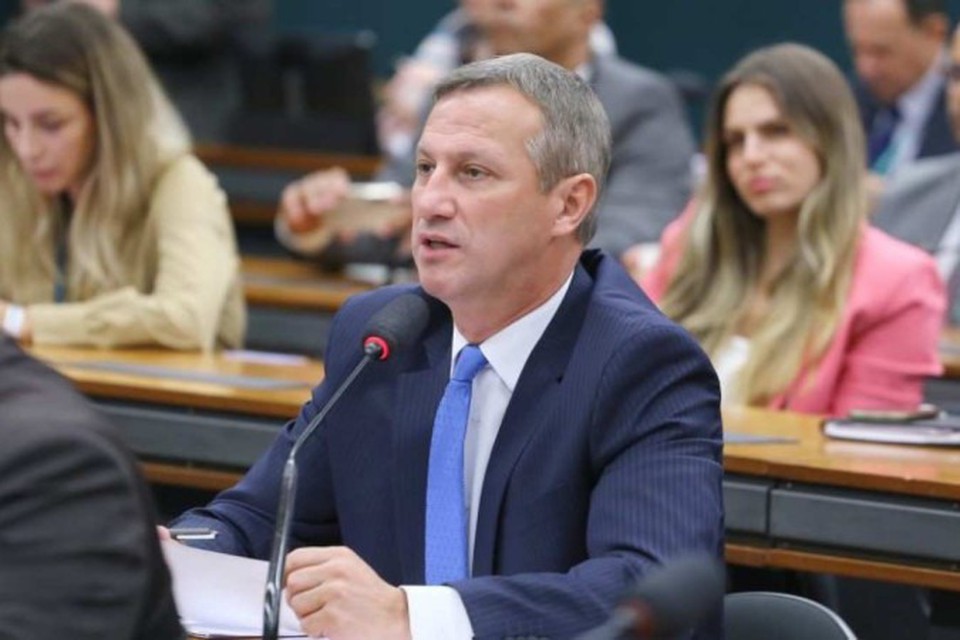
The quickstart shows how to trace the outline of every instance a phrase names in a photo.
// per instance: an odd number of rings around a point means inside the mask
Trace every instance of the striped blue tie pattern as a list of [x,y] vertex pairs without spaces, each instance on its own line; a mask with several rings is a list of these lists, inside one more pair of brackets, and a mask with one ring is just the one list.
[[428,585],[442,584],[467,578],[469,574],[467,535],[468,522],[464,496],[464,442],[469,414],[473,379],[488,363],[477,345],[468,345],[460,351],[454,370],[437,410],[432,434],[428,470],[426,504],[425,550],[425,580]]

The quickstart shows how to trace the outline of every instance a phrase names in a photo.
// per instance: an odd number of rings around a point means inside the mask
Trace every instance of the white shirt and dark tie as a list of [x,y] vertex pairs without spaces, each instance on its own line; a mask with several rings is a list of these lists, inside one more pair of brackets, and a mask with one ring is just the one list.
[[[916,159],[922,146],[926,125],[932,111],[936,108],[941,96],[941,90],[946,80],[944,70],[948,61],[946,53],[942,51],[924,75],[890,107],[878,110],[868,133],[869,138],[886,137],[878,158],[871,158],[871,170],[882,175],[892,175],[900,168]],[[874,129],[892,126],[887,135],[880,134]],[[888,123],[883,120],[893,118]],[[871,140],[869,144],[873,145],[875,141]]]

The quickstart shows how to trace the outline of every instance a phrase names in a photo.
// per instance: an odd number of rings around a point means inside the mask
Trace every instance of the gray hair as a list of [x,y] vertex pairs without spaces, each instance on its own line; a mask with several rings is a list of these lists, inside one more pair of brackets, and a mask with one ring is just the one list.
[[[519,53],[471,63],[456,69],[440,82],[434,91],[434,103],[451,93],[484,87],[506,85],[516,90],[539,108],[543,121],[542,131],[526,142],[526,148],[537,170],[541,191],[545,193],[565,178],[582,173],[593,175],[598,187],[598,203],[611,158],[611,134],[609,120],[603,107],[590,87],[576,74],[533,54]],[[578,237],[584,245],[588,244],[596,230],[596,201],[578,228]]]

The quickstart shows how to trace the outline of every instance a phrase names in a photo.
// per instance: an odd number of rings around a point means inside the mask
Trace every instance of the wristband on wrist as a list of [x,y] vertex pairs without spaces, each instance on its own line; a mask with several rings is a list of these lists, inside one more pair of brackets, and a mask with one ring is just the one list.
[[25,309],[21,306],[12,304],[8,304],[5,313],[2,324],[3,331],[15,339],[20,339],[22,336],[25,318]]

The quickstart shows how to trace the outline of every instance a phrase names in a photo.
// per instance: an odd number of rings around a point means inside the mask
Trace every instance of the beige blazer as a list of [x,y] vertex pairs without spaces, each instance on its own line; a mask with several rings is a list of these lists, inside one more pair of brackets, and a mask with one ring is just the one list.
[[121,252],[131,263],[129,284],[118,289],[89,292],[81,297],[68,291],[67,302],[53,303],[54,282],[47,274],[23,274],[22,285],[27,277],[33,282],[10,301],[26,306],[35,344],[110,347],[133,345],[159,345],[176,349],[211,349],[216,346],[236,347],[243,343],[246,317],[235,236],[224,193],[213,175],[191,154],[174,161],[159,178],[149,205],[150,211],[139,237],[125,239]]

